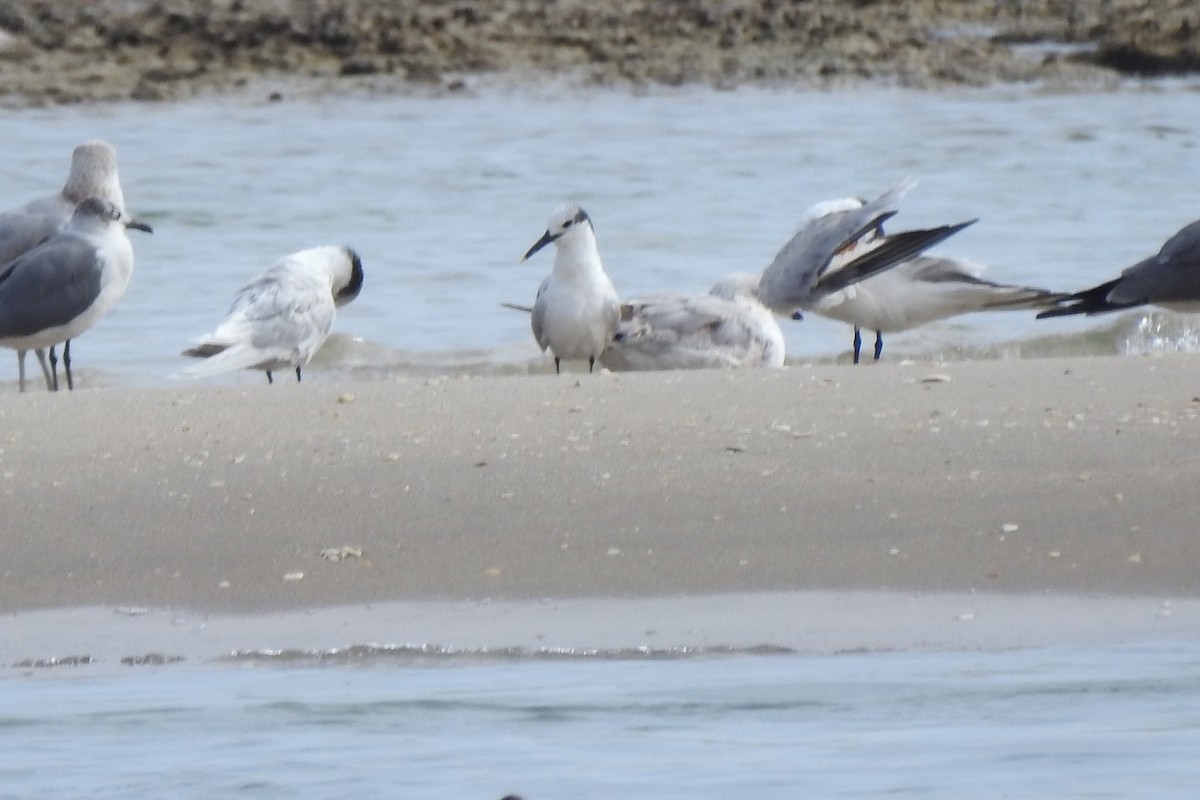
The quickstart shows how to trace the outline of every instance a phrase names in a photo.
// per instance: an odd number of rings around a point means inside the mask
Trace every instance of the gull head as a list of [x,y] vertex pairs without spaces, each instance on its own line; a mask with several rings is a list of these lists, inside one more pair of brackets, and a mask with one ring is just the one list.
[[522,261],[526,260],[550,243],[567,244],[588,234],[593,232],[592,223],[587,213],[581,208],[575,205],[567,205],[555,211],[551,216],[548,222],[546,231],[542,236],[523,256]]
[[79,203],[89,197],[97,197],[105,199],[120,208],[124,208],[124,200],[118,178],[116,150],[109,144],[101,140],[92,140],[79,145],[73,151],[70,172],[62,193],[70,202]]

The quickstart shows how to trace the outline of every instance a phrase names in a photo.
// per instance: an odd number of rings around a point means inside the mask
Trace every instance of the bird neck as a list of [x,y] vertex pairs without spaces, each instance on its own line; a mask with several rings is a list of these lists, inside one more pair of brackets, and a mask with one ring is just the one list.
[[580,231],[568,237],[563,237],[558,243],[553,270],[558,276],[566,278],[591,278],[605,275],[599,254],[595,237],[588,231]]

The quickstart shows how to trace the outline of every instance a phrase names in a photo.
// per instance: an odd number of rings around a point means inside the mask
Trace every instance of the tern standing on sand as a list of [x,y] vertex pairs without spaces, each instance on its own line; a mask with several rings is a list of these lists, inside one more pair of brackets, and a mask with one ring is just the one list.
[[825,298],[913,257],[976,221],[883,235],[882,224],[897,213],[897,205],[916,181],[905,181],[892,188],[873,201],[856,203],[853,207],[826,208],[826,204],[820,204],[807,212],[798,233],[787,243],[763,273],[759,286],[759,296],[764,305],[781,314],[792,315],[794,311],[815,309]]
[[[0,345],[20,351],[50,347],[78,336],[87,330],[123,296],[133,270],[133,249],[125,231],[127,227],[150,231],[149,226],[127,218],[116,205],[98,198],[89,198],[79,204],[65,229],[12,261],[0,271]],[[69,361],[65,361],[68,386],[73,385]]]
[[1189,313],[1200,313],[1200,219],[1186,226],[1165,242],[1158,253],[1125,269],[1120,277],[1067,297],[1060,307],[1039,313],[1039,318],[1080,314],[1094,315],[1149,304],[1157,305],[1176,312]]
[[[0,215],[0,270],[14,259],[63,230],[71,220],[78,205],[87,198],[94,197],[107,201],[125,213],[124,199],[118,178],[116,152],[107,142],[95,140],[81,144],[74,149],[68,178],[61,191],[32,201]],[[50,358],[55,365],[54,376],[47,365],[45,350],[37,348],[36,353],[43,370],[48,388],[57,389],[56,357],[52,348]],[[19,390],[25,390],[25,349],[17,349]],[[69,372],[69,339],[64,346],[64,365]]]
[[553,271],[540,285],[531,315],[531,325],[536,341],[543,351],[551,349],[557,374],[560,370],[560,360],[587,360],[591,372],[596,361],[611,342],[620,316],[620,304],[615,288],[603,269],[591,220],[583,209],[570,204],[551,214],[545,234],[526,252],[523,261],[552,242],[556,248]]
[[183,355],[205,360],[182,371],[181,376],[196,377],[243,369],[264,370],[270,384],[273,370],[292,367],[299,383],[303,368],[325,341],[336,315],[336,309],[357,297],[362,287],[364,275],[361,258],[349,247],[325,246],[303,250],[285,257],[239,290],[227,317],[215,330],[196,339]]
[[[883,332],[899,332],[964,313],[991,310],[1041,309],[1061,300],[1064,295],[1033,287],[994,283],[981,278],[983,266],[967,259],[920,255],[838,291],[827,293],[808,308],[816,314],[854,325],[853,362],[859,364],[862,344],[861,329],[875,331],[874,359],[879,361],[883,348]],[[802,215],[802,224],[829,214],[860,209],[865,203],[856,197],[820,202]],[[869,251],[879,237],[887,238],[881,227],[866,234],[834,262],[831,270],[836,272],[839,261],[850,261],[861,251]]]

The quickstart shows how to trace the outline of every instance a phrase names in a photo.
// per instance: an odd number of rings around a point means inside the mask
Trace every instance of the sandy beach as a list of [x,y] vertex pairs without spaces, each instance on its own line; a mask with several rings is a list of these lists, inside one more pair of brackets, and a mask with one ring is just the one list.
[[[0,581],[0,610],[6,614],[93,606],[117,621],[150,610],[196,615],[274,614],[395,603],[487,604],[852,590],[908,596],[1033,595],[1138,597],[1139,619],[1154,626],[1164,601],[1176,600],[1181,621],[1200,590],[1194,492],[1199,475],[1200,397],[1193,356],[796,367],[776,371],[522,376],[226,388],[185,385],[152,390],[116,389],[0,396],[0,512],[8,538]],[[8,653],[28,613],[4,618]],[[950,600],[942,617],[970,613],[961,600]]]

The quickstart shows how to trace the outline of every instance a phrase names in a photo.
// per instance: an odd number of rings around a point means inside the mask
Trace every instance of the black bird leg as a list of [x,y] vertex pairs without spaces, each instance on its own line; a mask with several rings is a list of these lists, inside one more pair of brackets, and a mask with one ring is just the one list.
[[69,339],[64,342],[63,361],[68,390],[73,390],[73,378],[71,369],[70,346],[71,342]]
[[556,374],[560,374],[560,361],[559,357],[555,356],[554,361],[556,369]]
[[295,372],[297,380],[297,382],[301,382],[301,369],[300,365],[295,367]]
[[862,340],[861,337],[860,327],[856,325],[854,328],[853,345],[853,364],[860,364],[860,356]]
[[589,357],[589,373],[593,372],[595,360],[595,355]]
[[266,371],[266,375],[269,384],[272,384],[273,382],[272,372],[269,370]]
[[882,332],[878,329],[876,332],[876,339],[874,349],[874,360],[879,361],[883,347]]
[[57,368],[58,362],[58,358],[55,347],[52,345],[49,349],[49,359],[51,366],[52,381],[51,384],[51,391],[57,392],[59,389]]

